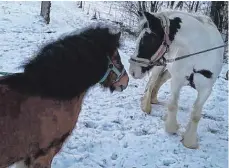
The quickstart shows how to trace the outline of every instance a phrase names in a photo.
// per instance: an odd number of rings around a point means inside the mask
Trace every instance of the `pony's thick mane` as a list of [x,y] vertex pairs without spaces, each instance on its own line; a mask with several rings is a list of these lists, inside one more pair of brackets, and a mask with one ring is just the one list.
[[40,49],[34,58],[33,58],[24,65],[24,72],[6,76],[0,81],[0,84],[6,84],[11,88],[24,94],[33,95],[37,95],[43,97],[47,97],[64,100],[68,100],[79,95],[90,87],[98,82],[106,72],[108,63],[107,54],[119,47],[119,40],[117,40],[115,35],[111,32],[109,27],[97,25],[83,30],[78,33],[71,33],[45,45]]

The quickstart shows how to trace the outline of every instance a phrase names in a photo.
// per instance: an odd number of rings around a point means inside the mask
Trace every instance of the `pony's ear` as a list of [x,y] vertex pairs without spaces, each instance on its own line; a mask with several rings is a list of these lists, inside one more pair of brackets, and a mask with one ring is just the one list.
[[121,36],[121,32],[119,32],[115,34],[115,39],[117,43],[119,41]]

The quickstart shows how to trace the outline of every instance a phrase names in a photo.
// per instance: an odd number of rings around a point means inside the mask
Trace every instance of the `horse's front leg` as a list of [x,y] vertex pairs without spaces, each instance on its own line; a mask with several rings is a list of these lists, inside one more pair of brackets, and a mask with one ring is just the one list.
[[168,111],[165,118],[165,128],[166,132],[171,133],[176,133],[179,127],[177,123],[177,118],[178,104],[179,96],[181,88],[183,85],[184,80],[179,78],[173,78],[172,76],[171,85],[171,97],[170,101],[168,105]]
[[141,100],[141,107],[142,111],[143,111],[149,114],[151,111],[151,100],[153,88],[155,87],[156,83],[156,82],[160,76],[160,75],[163,71],[165,67],[161,66],[157,67],[154,67],[152,70],[150,78],[148,82],[145,90],[144,95]]
[[193,107],[193,111],[192,111],[190,120],[188,125],[187,126],[186,131],[183,136],[182,142],[185,147],[189,148],[194,149],[198,148],[197,133],[198,124],[201,117],[201,114],[203,106],[209,96],[211,92],[211,88],[201,88],[201,90],[198,90],[198,95]]
[[155,86],[152,91],[151,98],[151,102],[152,104],[156,104],[158,103],[158,99],[157,98],[158,92],[160,88],[167,80],[171,78],[171,75],[168,70],[165,70],[160,76],[156,82]]

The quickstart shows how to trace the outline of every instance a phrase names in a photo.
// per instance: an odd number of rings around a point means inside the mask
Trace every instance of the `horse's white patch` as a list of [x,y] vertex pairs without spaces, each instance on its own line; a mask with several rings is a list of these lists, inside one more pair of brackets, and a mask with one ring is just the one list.
[[[190,120],[186,131],[184,135],[184,140],[182,141],[185,146],[189,148],[198,148],[197,135],[198,122],[200,120],[202,109],[211,92],[213,85],[217,78],[222,68],[223,62],[224,49],[222,48],[213,51],[203,53],[186,58],[172,63],[168,63],[166,67],[171,75],[171,99],[170,97],[168,112],[165,124],[166,130],[171,133],[176,133],[177,129],[177,113],[178,101],[181,88],[186,84],[186,77],[190,75],[193,71],[193,69],[200,70],[206,70],[212,72],[213,74],[211,78],[207,78],[200,74],[194,75],[193,79],[198,95],[193,107]],[[180,23],[181,27],[176,34],[175,38],[170,46],[169,50],[165,56],[165,58],[169,59],[173,59],[182,56],[198,52],[204,50],[219,46],[223,44],[223,40],[220,34],[215,25],[208,18],[200,16],[193,16],[193,15],[181,12],[167,12],[168,16],[171,18],[179,17],[183,21]],[[132,63],[130,64],[131,75],[135,78],[142,78],[141,69],[136,64]],[[146,108],[150,106],[150,101],[147,99],[151,99],[151,95],[147,95],[143,101],[148,103],[141,108],[150,111],[152,110]],[[156,78],[159,74],[152,74],[150,79]],[[141,39],[144,33],[144,29],[139,38]],[[151,93],[147,89],[146,93]],[[138,40],[137,46],[139,46],[139,42]],[[138,51],[138,48],[135,49]]]
[[[142,68],[137,64],[130,64],[129,71],[132,76],[137,79],[140,79],[144,77],[144,73],[142,73]],[[143,38],[146,32],[151,33],[152,33],[150,29],[148,28],[143,28],[143,29],[137,39],[136,44],[136,48],[134,53],[131,57],[131,58],[135,58],[138,57],[139,53],[139,48],[141,39]]]

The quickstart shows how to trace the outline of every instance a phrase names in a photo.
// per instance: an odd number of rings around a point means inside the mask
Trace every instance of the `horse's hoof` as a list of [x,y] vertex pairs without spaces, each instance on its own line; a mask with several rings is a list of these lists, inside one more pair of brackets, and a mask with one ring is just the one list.
[[152,113],[151,112],[151,106],[150,102],[147,103],[144,98],[141,98],[141,107],[142,111],[148,114]]
[[152,113],[151,112],[151,106],[145,106],[147,107],[143,106],[141,108],[143,112],[144,112],[148,114]]
[[170,134],[176,134],[178,129],[179,129],[179,125],[176,123],[171,123],[173,124],[165,122],[165,131]]
[[154,98],[151,100],[151,104],[158,104],[159,103],[157,99],[158,98]]
[[181,143],[182,141],[182,143],[186,148],[193,149],[198,149],[199,148],[199,144],[198,143],[197,138],[188,139],[187,136],[183,135],[182,138]]

